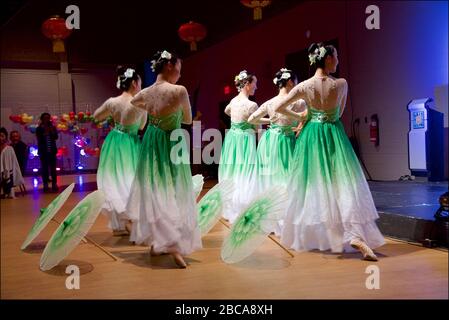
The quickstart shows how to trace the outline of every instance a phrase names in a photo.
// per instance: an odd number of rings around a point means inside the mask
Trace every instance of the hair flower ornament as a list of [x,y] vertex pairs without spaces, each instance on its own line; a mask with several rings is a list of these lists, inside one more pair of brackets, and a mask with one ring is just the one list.
[[288,72],[283,72],[281,76],[281,79],[287,79],[291,78],[291,74]]
[[134,69],[128,68],[125,72],[124,74],[125,78],[132,78],[135,71]]
[[164,50],[161,54],[161,58],[165,59],[170,60],[172,57],[171,53],[167,52],[169,51]]

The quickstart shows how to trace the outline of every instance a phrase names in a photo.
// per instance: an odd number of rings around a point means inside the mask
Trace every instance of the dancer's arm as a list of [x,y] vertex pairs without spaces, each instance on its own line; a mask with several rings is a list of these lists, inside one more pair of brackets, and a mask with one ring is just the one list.
[[192,122],[192,115],[190,102],[187,90],[184,86],[179,86],[180,93],[179,96],[180,105],[181,105],[183,112],[183,118],[182,123],[187,124],[191,124]]
[[344,86],[343,90],[344,90],[342,99],[340,109],[340,117],[341,117],[346,107],[347,98],[348,90],[348,84],[346,80],[345,79],[341,79],[344,80]]
[[300,120],[300,121],[304,119],[304,115],[303,112],[299,113],[288,109],[288,106],[292,104],[298,100],[305,97],[305,92],[304,87],[302,83],[300,83],[292,89],[288,95],[284,97],[273,103],[273,107],[274,111],[294,118]]
[[224,111],[224,113],[228,115],[229,116],[231,116],[231,103],[229,103],[226,107]]
[[145,102],[143,90],[144,92],[145,90],[146,89],[142,90],[134,96],[132,100],[131,99],[131,104],[135,107],[142,109],[146,111],[147,111],[146,103]]
[[270,119],[268,118],[263,118],[263,116],[267,115],[267,108],[266,103],[264,103],[254,112],[252,113],[248,119],[248,121],[249,123],[257,125],[258,124],[270,124]]
[[147,112],[142,110],[139,110],[142,112],[140,125],[139,129],[142,130],[143,130],[146,124],[148,116],[147,117]]
[[95,111],[93,115],[94,119],[100,121],[106,119],[111,113],[109,109],[109,99],[108,99],[97,109]]

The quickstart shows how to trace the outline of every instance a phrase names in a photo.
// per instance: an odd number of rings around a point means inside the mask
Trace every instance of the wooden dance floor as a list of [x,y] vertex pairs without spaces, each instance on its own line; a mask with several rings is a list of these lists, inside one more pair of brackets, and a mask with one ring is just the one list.
[[[113,237],[104,216],[100,215],[88,235],[120,260],[116,261],[90,243],[82,243],[57,267],[47,272],[39,271],[39,260],[45,244],[57,226],[55,222],[50,223],[25,252],[19,249],[39,213],[39,208],[44,207],[54,198],[56,194],[44,194],[33,186],[33,177],[27,177],[28,194],[14,199],[1,200],[1,299],[8,299],[397,299],[448,298],[448,252],[442,249],[428,249],[418,245],[387,239],[387,244],[377,250],[379,262],[362,261],[359,253],[341,255],[321,252],[294,253],[293,259],[274,242],[269,239],[251,256],[242,262],[234,265],[224,264],[220,258],[221,245],[229,230],[219,222],[203,240],[203,249],[192,254],[186,260],[189,264],[188,269],[177,269],[170,256],[150,257],[146,247],[130,245],[127,237]],[[59,176],[59,185],[64,186],[76,181],[77,187],[56,217],[60,222],[80,199],[95,188],[95,175]],[[81,273],[79,290],[67,290],[65,284],[66,280],[65,265],[78,264]],[[380,273],[380,289],[367,289],[365,283],[368,276],[365,269],[371,265],[378,265]],[[214,184],[210,182],[205,185],[204,193]]]

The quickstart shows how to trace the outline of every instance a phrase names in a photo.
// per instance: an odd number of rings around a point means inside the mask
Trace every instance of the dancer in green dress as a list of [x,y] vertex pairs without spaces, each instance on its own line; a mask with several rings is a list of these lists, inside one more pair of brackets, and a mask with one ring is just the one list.
[[147,111],[148,115],[148,126],[142,142],[136,176],[132,186],[131,193],[127,207],[133,221],[132,240],[139,244],[144,243],[150,246],[152,255],[167,253],[172,255],[177,265],[182,268],[188,266],[182,257],[202,248],[200,231],[197,221],[196,195],[194,190],[189,161],[189,154],[181,123],[190,124],[192,120],[191,108],[187,91],[185,87],[176,84],[180,77],[181,61],[176,55],[164,50],[155,54],[152,66],[157,78],[154,84],[138,93],[131,102],[135,107]]
[[289,203],[281,238],[283,244],[297,250],[330,249],[334,252],[340,252],[354,248],[362,253],[364,259],[376,261],[377,257],[371,249],[384,245],[384,239],[375,222],[378,216],[370,190],[356,155],[339,119],[345,108],[348,86],[346,80],[333,78],[330,74],[335,72],[338,62],[337,50],[332,46],[321,44],[312,44],[309,49],[309,59],[312,66],[316,67],[315,76],[295,86],[288,95],[273,105],[275,111],[303,119],[305,113],[300,114],[288,109],[289,105],[300,99],[305,99],[308,108],[307,121],[296,144],[293,156],[294,160],[289,187]]
[[227,204],[223,211],[223,216],[232,223],[237,217],[237,216],[250,202],[255,195],[251,188],[254,184],[251,179],[254,179],[256,159],[256,145],[255,126],[248,122],[249,116],[257,110],[257,104],[249,99],[254,93],[257,88],[257,77],[243,69],[235,78],[235,83],[239,93],[236,97],[234,97],[225,109],[225,113],[231,117],[231,128],[227,131],[222,148],[218,174],[219,182],[230,180],[234,183],[234,193],[232,203]]
[[120,96],[110,98],[103,103],[103,105],[96,110],[93,115],[96,120],[103,120],[110,116],[114,119],[114,128],[107,136],[102,146],[97,174],[97,180],[98,188],[103,191],[105,198],[105,203],[103,207],[105,209],[110,220],[110,226],[116,236],[125,235],[130,231],[125,229],[129,219],[126,213],[126,207],[133,179],[135,174],[140,146],[140,141],[138,135],[139,128],[143,128],[146,122],[146,112],[133,107],[130,102],[133,97],[141,88],[141,79],[134,69],[130,68],[118,67],[118,73],[117,88],[123,92]]
[[[257,149],[257,159],[256,180],[258,193],[264,192],[269,188],[275,185],[280,185],[286,187],[291,173],[291,169],[292,157],[296,140],[296,136],[295,132],[299,130],[302,125],[293,117],[275,112],[272,107],[275,102],[286,96],[297,83],[296,77],[291,70],[283,68],[277,72],[273,81],[275,85],[279,88],[279,94],[273,98],[264,103],[249,117],[248,121],[253,124],[269,124],[269,128],[265,131],[260,140]],[[300,99],[289,106],[289,109],[298,112],[306,110],[306,106],[304,100]],[[282,226],[282,217],[274,232],[279,236]],[[262,118],[268,114],[269,118]]]

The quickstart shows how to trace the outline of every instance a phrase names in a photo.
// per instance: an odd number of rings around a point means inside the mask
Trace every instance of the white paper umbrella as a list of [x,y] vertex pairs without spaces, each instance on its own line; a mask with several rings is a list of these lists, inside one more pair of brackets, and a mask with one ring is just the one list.
[[72,183],[62,192],[45,208],[40,209],[40,215],[35,222],[22,245],[21,248],[23,250],[34,240],[56,214],[64,204],[72,192],[75,185],[76,184]]
[[231,202],[234,190],[233,182],[230,180],[226,180],[217,184],[204,195],[198,204],[198,222],[201,232],[203,236],[209,232],[214,226],[218,221],[223,212],[223,208],[226,204]]
[[221,252],[222,260],[228,263],[236,263],[251,255],[265,240],[270,233],[274,230],[277,223],[280,218],[285,211],[288,199],[288,195],[286,189],[282,187],[273,187],[266,192],[262,194],[252,201],[249,205],[238,217],[232,226],[231,231],[224,241]]
[[98,190],[91,193],[78,203],[72,211],[68,215],[57,229],[49,241],[41,257],[40,264],[40,269],[44,271],[52,268],[65,258],[78,244],[83,238],[94,223],[100,212],[105,200],[103,192]]

